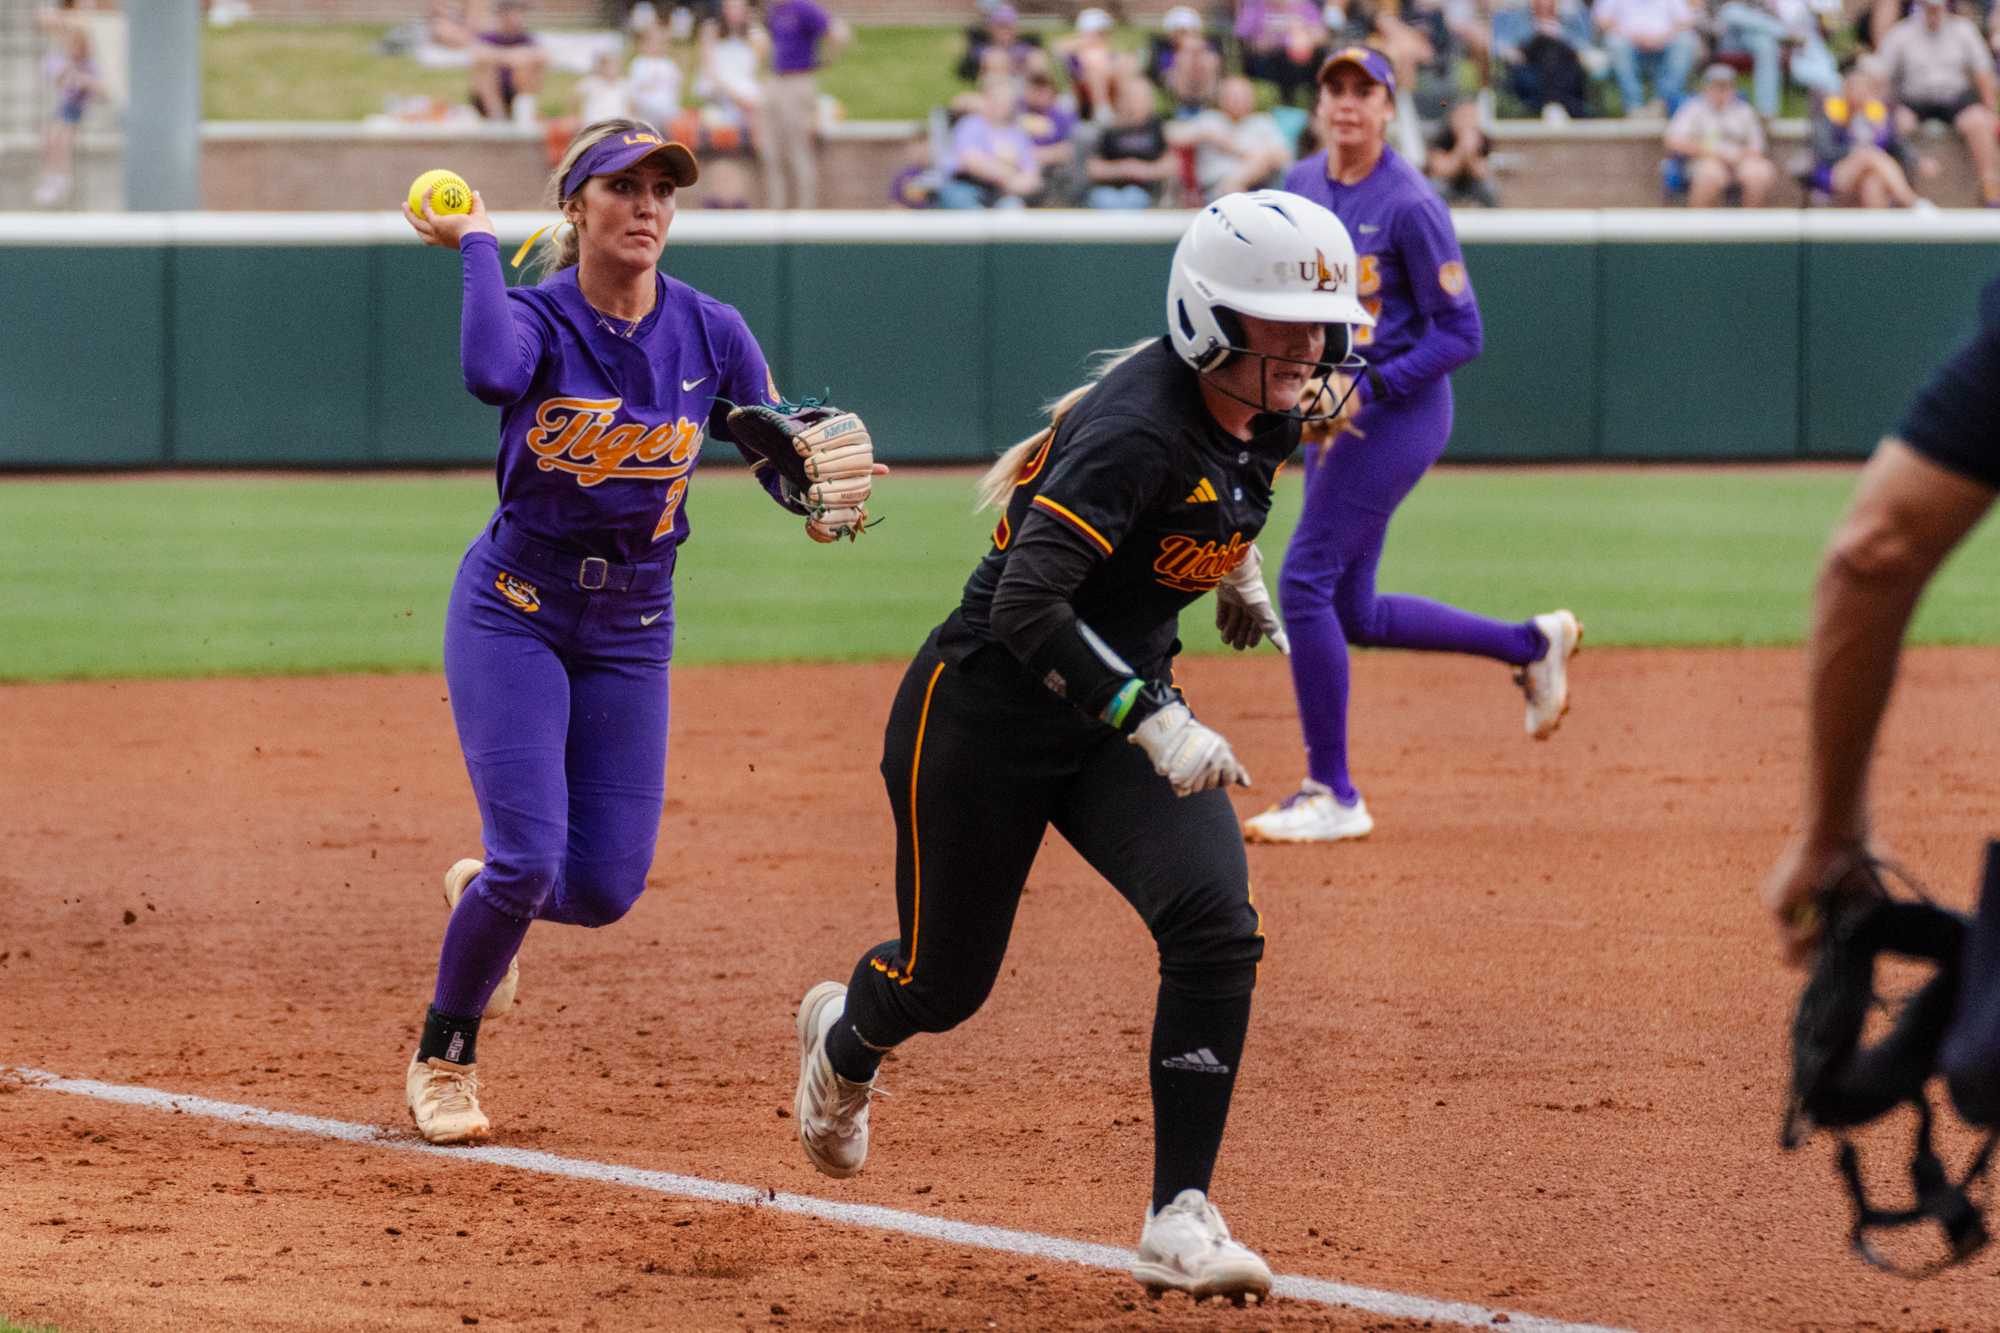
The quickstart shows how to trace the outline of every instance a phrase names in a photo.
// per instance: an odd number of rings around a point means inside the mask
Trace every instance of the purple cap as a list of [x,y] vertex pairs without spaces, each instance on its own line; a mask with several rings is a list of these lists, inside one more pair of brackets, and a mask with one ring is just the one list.
[[1337,50],[1322,64],[1317,76],[1319,82],[1324,83],[1333,69],[1342,64],[1354,66],[1376,82],[1381,84],[1393,95],[1397,87],[1392,65],[1386,55],[1371,47],[1352,45]]
[[1013,5],[1003,3],[996,6],[988,13],[988,20],[990,24],[1014,25],[1018,23],[1019,14]]
[[665,140],[651,130],[637,129],[606,136],[584,152],[563,179],[562,198],[567,199],[575,195],[589,178],[623,171],[656,154],[661,154],[669,178],[679,187],[691,186],[698,180],[699,168],[691,151],[680,142]]

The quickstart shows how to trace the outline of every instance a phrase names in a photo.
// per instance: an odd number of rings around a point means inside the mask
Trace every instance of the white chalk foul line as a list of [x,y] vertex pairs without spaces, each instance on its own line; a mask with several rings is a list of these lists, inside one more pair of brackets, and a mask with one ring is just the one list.
[[[949,1244],[1120,1271],[1128,1269],[1134,1255],[1120,1248],[1018,1230],[967,1223],[879,1206],[849,1203],[682,1175],[506,1147],[440,1147],[370,1126],[134,1086],[71,1078],[29,1068],[0,1066],[0,1075],[18,1076],[29,1088],[359,1144],[570,1179],[612,1184],[684,1199],[763,1207],[787,1214],[903,1234]],[[1294,1275],[1275,1277],[1274,1295],[1397,1318],[1474,1327],[1503,1327],[1511,1333],[1628,1333],[1618,1328],[1564,1321]]]

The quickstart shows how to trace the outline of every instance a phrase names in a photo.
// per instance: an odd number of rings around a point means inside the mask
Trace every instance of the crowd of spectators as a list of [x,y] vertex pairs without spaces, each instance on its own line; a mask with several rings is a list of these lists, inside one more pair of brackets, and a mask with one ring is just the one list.
[[[1290,161],[1314,148],[1318,68],[1334,49],[1363,42],[1389,57],[1399,86],[1391,146],[1425,167],[1442,195],[1456,205],[1497,207],[1501,195],[1489,133],[1509,115],[1559,122],[1589,117],[1650,119],[1659,125],[1663,194],[1696,207],[1774,203],[1788,177],[1814,202],[1926,208],[1920,189],[1938,165],[1909,145],[1922,122],[1934,122],[1962,139],[1989,206],[2000,206],[1999,0],[1962,0],[1990,6],[1982,21],[1954,12],[1955,0],[1839,0],[1234,0],[1206,11],[1177,6],[1147,32],[1123,26],[1104,8],[1083,7],[1068,24],[1029,30],[1007,0],[979,0],[987,9],[969,30],[957,74],[973,88],[941,113],[955,126],[938,136],[929,198],[952,207],[1046,205],[1121,208],[1193,203],[1275,179]],[[983,142],[1025,118],[1045,127],[1000,190],[993,161],[963,155],[955,122],[976,109]],[[1788,111],[1813,126],[1807,147],[1778,150],[1769,139],[1767,123]]]

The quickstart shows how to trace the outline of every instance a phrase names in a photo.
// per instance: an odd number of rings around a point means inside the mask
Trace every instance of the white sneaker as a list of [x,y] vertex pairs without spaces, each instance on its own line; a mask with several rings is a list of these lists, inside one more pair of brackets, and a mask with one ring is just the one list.
[[68,180],[66,176],[52,174],[42,177],[33,194],[33,201],[37,206],[51,207],[61,202],[68,189]]
[[1168,1287],[1199,1297],[1228,1296],[1240,1304],[1252,1294],[1261,1301],[1268,1297],[1273,1276],[1261,1257],[1233,1239],[1220,1213],[1199,1190],[1186,1189],[1157,1214],[1149,1210],[1131,1274],[1155,1296]]
[[1568,661],[1579,649],[1584,627],[1569,610],[1558,610],[1533,617],[1533,622],[1547,640],[1548,646],[1543,658],[1518,669],[1514,677],[1526,696],[1525,730],[1529,736],[1538,740],[1547,738],[1555,732],[1569,707],[1567,672]]
[[417,1129],[426,1140],[434,1144],[453,1144],[484,1140],[490,1136],[490,1122],[479,1107],[476,1065],[462,1065],[436,1058],[420,1061],[414,1055],[406,1074],[406,1100]]
[[847,986],[827,980],[812,987],[802,999],[795,1023],[800,1050],[800,1070],[794,1109],[799,1139],[813,1165],[823,1174],[843,1178],[859,1173],[865,1161],[869,1143],[869,1105],[873,1083],[854,1083],[836,1074],[825,1053],[827,1035],[843,1015]]
[[[467,858],[458,861],[445,872],[443,884],[444,896],[450,910],[455,911],[467,886],[483,869],[483,861]],[[509,962],[507,972],[488,1000],[482,1017],[490,1019],[506,1014],[514,1006],[519,984],[518,956]]]
[[1252,843],[1314,843],[1361,839],[1373,832],[1374,824],[1363,799],[1358,795],[1352,805],[1342,804],[1328,787],[1309,778],[1302,782],[1299,791],[1245,823],[1245,840]]

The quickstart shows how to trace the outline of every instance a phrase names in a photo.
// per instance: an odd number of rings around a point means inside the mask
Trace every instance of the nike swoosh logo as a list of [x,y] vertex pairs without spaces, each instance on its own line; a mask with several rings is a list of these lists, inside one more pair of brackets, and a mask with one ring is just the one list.
[[656,611],[650,615],[641,615],[640,622],[642,626],[649,626],[656,622],[664,613],[664,609],[660,611]]
[[1358,231],[1362,234],[1372,234],[1380,230],[1379,226],[1372,224],[1364,224],[1358,225]]
[[681,386],[683,392],[691,392],[700,385],[705,382],[709,376],[706,375],[692,380],[682,379]]

